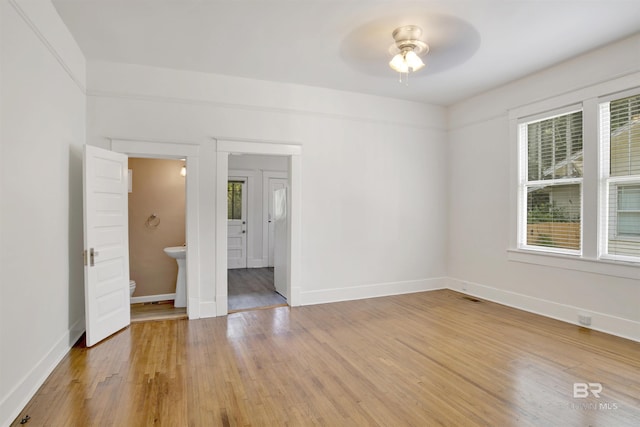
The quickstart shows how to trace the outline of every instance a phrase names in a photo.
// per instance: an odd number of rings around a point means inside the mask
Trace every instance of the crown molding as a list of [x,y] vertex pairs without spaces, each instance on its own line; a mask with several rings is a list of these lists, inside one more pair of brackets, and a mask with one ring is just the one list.
[[443,132],[447,130],[445,126],[440,127],[414,123],[397,120],[388,120],[369,118],[352,115],[329,113],[318,111],[276,107],[259,106],[248,104],[232,103],[182,97],[169,97],[157,95],[149,95],[121,92],[96,90],[88,89],[86,93],[88,97],[122,99],[154,103],[182,104],[186,105],[201,106],[270,113],[291,114],[310,117],[318,117],[336,120],[346,120],[354,122],[358,122],[373,123],[383,125],[407,127],[422,130],[436,131]]
[[33,21],[26,12],[20,5],[17,0],[8,0],[8,2],[32,31],[40,40],[44,46],[56,60],[84,95],[87,93],[86,85],[82,81],[80,77],[76,75],[52,44]]

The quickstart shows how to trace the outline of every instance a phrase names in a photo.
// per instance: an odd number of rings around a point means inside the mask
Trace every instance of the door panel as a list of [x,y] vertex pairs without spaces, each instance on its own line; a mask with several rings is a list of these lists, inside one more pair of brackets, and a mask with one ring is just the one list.
[[247,187],[246,178],[242,178],[230,177],[228,187],[228,210],[227,257],[229,269],[243,268],[247,268]]
[[286,269],[287,261],[286,257],[287,251],[287,226],[288,222],[287,207],[287,192],[286,188],[281,188],[273,191],[274,216],[273,214],[274,234],[274,285],[277,292],[287,299],[287,282]]
[[85,258],[85,302],[86,340],[87,346],[91,346],[130,324],[128,232],[127,163],[127,156],[90,146],[84,145],[84,236]]
[[280,189],[287,188],[287,178],[269,178],[268,217],[268,267],[274,267],[274,227],[275,223],[274,218],[274,192]]

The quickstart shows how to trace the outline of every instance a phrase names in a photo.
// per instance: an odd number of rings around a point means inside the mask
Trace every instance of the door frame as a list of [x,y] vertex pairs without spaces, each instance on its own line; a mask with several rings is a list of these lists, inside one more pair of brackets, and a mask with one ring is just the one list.
[[228,156],[235,153],[265,155],[275,155],[288,157],[288,207],[290,220],[288,226],[287,273],[287,301],[290,306],[300,306],[301,274],[301,163],[302,146],[298,145],[251,140],[224,138],[216,138],[216,145],[216,294],[216,312],[218,316],[226,315],[228,311],[227,243],[227,182],[229,174]]
[[199,283],[200,259],[199,255],[200,241],[200,233],[198,217],[199,203],[198,191],[199,161],[199,145],[173,142],[129,139],[110,139],[111,150],[125,154],[131,157],[145,158],[186,159],[187,174],[185,178],[186,194],[186,225],[186,240],[188,251],[186,262],[186,272],[187,314],[189,319],[195,319],[200,318],[200,294]]
[[288,179],[287,172],[279,171],[263,171],[263,192],[262,196],[263,210],[262,214],[263,228],[262,262],[265,267],[269,265],[269,247],[268,206],[270,194],[269,180],[273,178],[280,179]]

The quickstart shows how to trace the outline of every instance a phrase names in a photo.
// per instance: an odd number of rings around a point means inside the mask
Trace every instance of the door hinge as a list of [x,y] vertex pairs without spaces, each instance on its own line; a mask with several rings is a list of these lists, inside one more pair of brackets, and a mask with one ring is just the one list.
[[83,253],[83,258],[84,266],[87,266],[88,264],[88,254],[87,250],[84,250]]

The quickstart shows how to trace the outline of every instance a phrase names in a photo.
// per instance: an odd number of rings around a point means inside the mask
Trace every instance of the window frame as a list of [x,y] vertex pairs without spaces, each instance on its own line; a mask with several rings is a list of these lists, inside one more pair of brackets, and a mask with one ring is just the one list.
[[[618,193],[612,198],[609,189],[609,184],[614,184],[617,190],[618,186],[635,185],[640,185],[640,176],[610,176],[610,126],[609,119],[604,120],[604,114],[610,115],[609,104],[613,101],[640,95],[640,86],[631,89],[620,91],[603,96],[597,98],[598,147],[600,160],[599,165],[599,210],[598,221],[599,225],[598,242],[598,259],[608,261],[629,263],[635,265],[640,265],[640,257],[631,256],[620,254],[611,254],[608,250],[609,240],[628,241],[640,241],[640,236],[631,236],[625,235],[618,240],[617,225],[617,216],[613,226],[609,216],[612,211],[618,212]],[[613,206],[608,202],[613,200]],[[615,237],[610,240],[610,236]]]
[[[584,208],[583,197],[584,193],[583,176],[575,178],[565,178],[529,181],[528,176],[529,167],[528,162],[528,126],[533,123],[549,120],[578,112],[582,113],[582,135],[584,140],[585,129],[584,122],[584,112],[581,104],[575,104],[537,114],[517,118],[518,187],[517,206],[517,249],[522,250],[555,254],[577,256],[582,255],[583,241],[583,214]],[[527,188],[543,184],[549,187],[567,185],[579,185],[580,189],[580,249],[576,250],[551,246],[531,245],[527,243],[528,223],[528,213]]]
[[[635,260],[603,257],[601,252],[602,226],[603,222],[601,212],[602,189],[600,171],[601,153],[599,139],[600,132],[599,105],[603,101],[631,96],[640,92],[640,71],[634,71],[623,75],[587,86],[567,90],[558,94],[539,98],[533,101],[513,106],[507,110],[508,130],[510,144],[509,153],[509,198],[508,215],[509,227],[506,251],[508,261],[622,278],[638,279],[640,264]],[[518,135],[519,123],[525,120],[529,121],[551,115],[555,112],[582,106],[583,114],[583,135],[584,167],[582,193],[582,255],[577,255],[535,250],[519,247],[519,238],[521,227],[519,211],[521,205],[520,176],[522,169]]]

